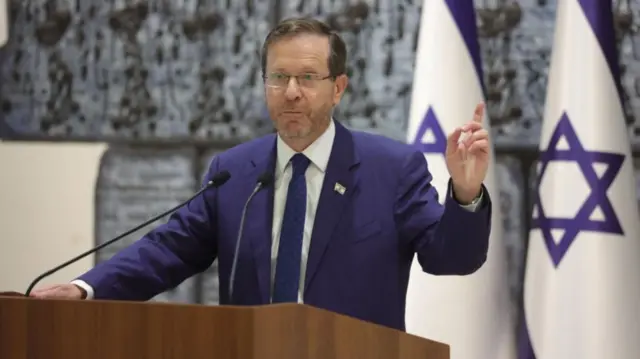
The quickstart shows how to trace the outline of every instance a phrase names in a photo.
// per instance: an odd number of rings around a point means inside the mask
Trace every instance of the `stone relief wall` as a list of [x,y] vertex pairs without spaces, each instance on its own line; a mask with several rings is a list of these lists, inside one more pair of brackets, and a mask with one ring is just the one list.
[[11,1],[12,34],[10,42],[2,52],[3,121],[18,135],[55,137],[67,140],[84,139],[204,139],[211,141],[222,139],[245,139],[254,136],[264,127],[262,97],[258,56],[261,43],[272,22],[271,1],[261,0],[228,2],[228,7],[222,9],[215,0],[149,1],[117,0],[50,0],[38,2]]
[[[102,160],[99,179],[96,190],[96,237],[98,242],[102,243],[177,205],[191,196],[196,188],[200,185],[197,180],[198,168],[196,151],[191,147],[147,148],[121,146],[109,149]],[[158,296],[157,300],[188,302],[196,302],[195,291],[199,278],[190,278],[178,288]],[[98,252],[95,259],[99,262],[110,257],[120,249],[139,239],[141,235],[160,224],[165,223],[168,217],[146,227],[117,243]]]
[[[32,2],[11,0],[11,41],[0,51],[1,139],[45,139],[70,141],[107,140],[115,143],[103,159],[96,195],[96,240],[101,243],[184,199],[196,190],[212,155],[230,145],[272,131],[263,106],[259,51],[265,35],[278,18],[304,14],[323,18],[342,33],[349,47],[350,87],[336,115],[349,126],[404,140],[410,102],[415,53],[422,1],[405,0],[245,0],[229,1],[201,0],[51,0]],[[499,204],[503,209],[505,234],[508,238],[513,304],[518,305],[529,212],[530,176],[544,106],[547,72],[555,22],[555,1],[525,0],[475,0],[489,108],[498,154]],[[620,49],[622,77],[630,135],[635,144],[640,145],[640,103],[638,34],[640,1],[614,1]],[[218,303],[216,263],[210,270],[157,297],[155,300]],[[144,233],[145,229],[97,256],[103,260]],[[637,164],[640,189],[640,159]]]

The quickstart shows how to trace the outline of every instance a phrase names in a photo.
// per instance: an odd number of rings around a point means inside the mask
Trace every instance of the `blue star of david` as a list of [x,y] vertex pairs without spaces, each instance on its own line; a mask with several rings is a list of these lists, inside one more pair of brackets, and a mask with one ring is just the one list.
[[[429,107],[422,121],[414,139],[412,145],[423,153],[435,153],[444,154],[446,150],[447,139],[445,134],[441,127],[433,109]],[[434,137],[434,143],[424,143],[422,140],[424,136],[430,129]]]
[[[606,193],[622,166],[625,155],[614,153],[588,151],[583,147],[567,115],[564,112],[551,137],[547,149],[540,154],[540,160],[541,168],[536,182],[540,184],[549,163],[554,160],[575,161],[578,165],[590,188],[590,194],[580,208],[575,218],[552,218],[546,216],[540,198],[542,194],[538,191],[535,204],[538,211],[538,217],[533,219],[532,228],[540,228],[548,251],[555,267],[559,265],[571,245],[581,231],[592,231],[622,235],[623,231],[612,205]],[[599,178],[593,167],[593,163],[603,163],[607,165],[606,172]],[[556,245],[552,236],[551,229],[563,229],[564,233]],[[604,216],[603,220],[594,220],[589,218],[599,205]],[[566,140],[570,148],[561,150],[557,149],[558,143],[563,136]]]

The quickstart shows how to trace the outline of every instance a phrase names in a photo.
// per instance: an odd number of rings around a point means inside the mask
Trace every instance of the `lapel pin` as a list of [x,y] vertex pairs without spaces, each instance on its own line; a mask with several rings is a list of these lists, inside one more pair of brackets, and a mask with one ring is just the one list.
[[339,183],[336,183],[334,187],[334,191],[342,195],[345,193],[346,189],[344,186]]

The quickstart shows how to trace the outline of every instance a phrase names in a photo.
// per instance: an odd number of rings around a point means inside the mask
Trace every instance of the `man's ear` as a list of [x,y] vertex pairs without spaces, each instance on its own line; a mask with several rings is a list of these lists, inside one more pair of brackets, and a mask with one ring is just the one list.
[[333,102],[334,106],[337,106],[341,99],[348,85],[348,78],[346,74],[342,74],[342,75],[337,76],[334,82],[334,95]]

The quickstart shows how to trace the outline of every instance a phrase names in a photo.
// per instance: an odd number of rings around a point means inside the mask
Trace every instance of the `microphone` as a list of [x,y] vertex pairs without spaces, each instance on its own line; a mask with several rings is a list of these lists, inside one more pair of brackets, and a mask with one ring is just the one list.
[[225,170],[220,172],[213,176],[211,180],[206,185],[187,200],[168,210],[154,217],[118,236],[81,254],[74,258],[42,274],[32,281],[25,294],[27,298],[35,286],[40,280],[81,259],[119,240],[161,218],[187,204],[196,197],[207,190],[213,187],[218,188],[227,182],[231,176],[229,172]]
[[270,185],[273,180],[273,174],[268,172],[263,172],[258,178],[257,183],[253,191],[247,200],[243,208],[236,243],[230,276],[229,279],[229,304],[233,304],[233,290],[238,258],[240,243],[242,238],[244,223],[248,206],[251,201],[256,194],[262,189]]

